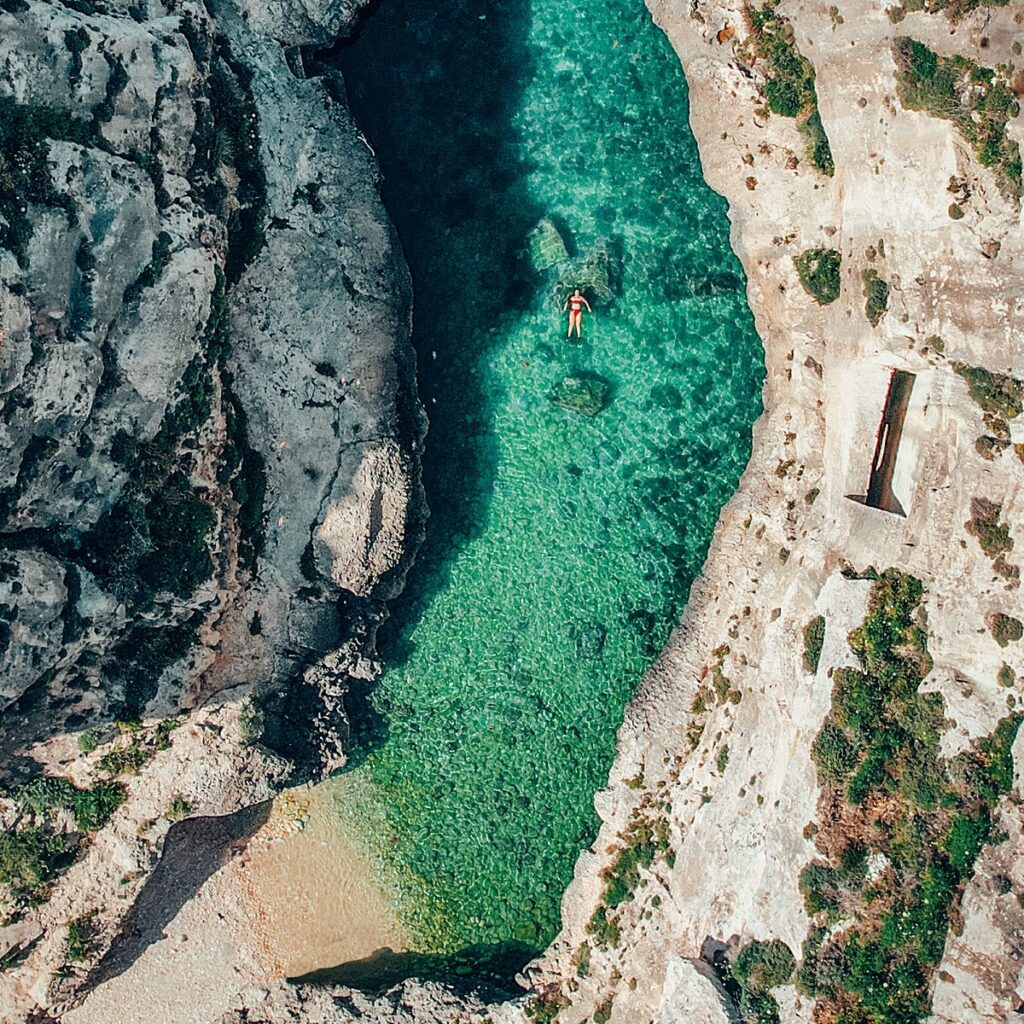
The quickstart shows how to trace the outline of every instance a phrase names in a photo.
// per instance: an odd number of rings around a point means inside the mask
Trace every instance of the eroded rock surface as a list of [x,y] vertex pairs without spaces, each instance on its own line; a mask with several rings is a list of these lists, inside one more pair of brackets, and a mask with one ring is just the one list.
[[5,1020],[73,1004],[111,968],[104,954],[130,905],[139,906],[173,820],[234,814],[268,799],[289,779],[314,776],[342,762],[347,730],[342,702],[349,678],[375,674],[374,635],[386,599],[397,594],[424,521],[417,450],[424,426],[415,395],[408,273],[376,192],[376,162],[350,119],[339,79],[307,76],[299,47],[331,44],[352,23],[354,3],[55,3],[13,0],[0,8],[0,692],[0,775],[6,788],[0,811],[13,844],[2,881],[17,923],[5,932],[5,949],[21,963],[0,977],[0,1013]]

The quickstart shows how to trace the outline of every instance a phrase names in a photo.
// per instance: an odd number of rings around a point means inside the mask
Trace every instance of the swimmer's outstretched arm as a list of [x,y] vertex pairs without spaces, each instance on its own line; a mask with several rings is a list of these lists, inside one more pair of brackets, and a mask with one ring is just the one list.
[[581,294],[581,300],[586,308],[588,312],[592,312],[592,309],[588,301]]

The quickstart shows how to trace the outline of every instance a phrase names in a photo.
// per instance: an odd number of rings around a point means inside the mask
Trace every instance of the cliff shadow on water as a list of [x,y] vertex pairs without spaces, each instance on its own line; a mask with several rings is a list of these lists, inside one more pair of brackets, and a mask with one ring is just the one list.
[[[513,119],[532,68],[524,37],[529,21],[529,0],[483,4],[469,0],[384,0],[372,6],[353,37],[319,58],[343,72],[352,113],[378,156],[382,175],[381,194],[410,264],[414,296],[413,342],[417,351],[419,392],[429,420],[429,436],[422,455],[424,483],[430,515],[425,541],[380,637],[385,662],[393,669],[411,655],[410,629],[434,596],[447,586],[452,554],[480,531],[491,498],[497,451],[487,407],[501,396],[484,391],[479,362],[493,345],[502,321],[530,303],[532,291],[523,242],[542,214],[526,189],[521,143]],[[352,708],[356,744],[366,747],[381,743],[384,726],[356,695],[359,706]]]

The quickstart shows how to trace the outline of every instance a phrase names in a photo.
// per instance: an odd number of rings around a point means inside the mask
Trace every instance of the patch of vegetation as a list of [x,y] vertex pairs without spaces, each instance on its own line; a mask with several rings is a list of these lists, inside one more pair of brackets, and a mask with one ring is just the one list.
[[80,557],[101,583],[133,612],[151,607],[157,593],[165,591],[184,599],[211,576],[214,567],[205,541],[218,520],[214,507],[194,490],[177,454],[176,439],[166,422],[155,438],[122,452],[129,466],[129,480],[117,502],[82,539]]
[[83,63],[81,54],[88,48],[91,43],[90,36],[84,27],[80,26],[73,30],[65,31],[64,36],[65,45],[71,55],[68,79],[68,83],[72,90],[80,83]]
[[132,721],[118,723],[122,734],[120,742],[113,749],[102,756],[97,763],[97,771],[110,775],[135,774],[157,753],[168,748],[170,744],[170,735],[181,722],[176,717],[163,720],[150,730],[144,730],[140,723]]
[[169,821],[176,822],[184,819],[192,812],[193,806],[190,801],[180,795],[176,794],[172,799],[164,815]]
[[129,77],[119,57],[107,53],[103,53],[109,67],[109,73],[106,81],[104,98],[96,106],[93,110],[93,118],[97,125],[111,121],[114,113],[114,106],[117,100],[129,83]]
[[869,322],[874,328],[888,309],[890,288],[887,281],[881,279],[875,269],[871,268],[862,271],[862,279],[864,287],[865,302],[865,313]]
[[170,234],[162,230],[156,237],[152,245],[151,259],[135,281],[125,289],[123,300],[126,305],[136,303],[144,290],[153,286],[157,283],[171,261],[171,248],[173,240]]
[[16,909],[26,906],[35,906],[45,902],[52,882],[56,875],[74,859],[74,848],[63,835],[54,832],[48,827],[22,826],[3,831],[0,835],[0,884],[8,889]]
[[[210,122],[196,132],[197,159],[189,178],[202,179],[201,194],[207,208],[226,218],[228,223],[228,251],[226,271],[228,285],[235,283],[265,245],[266,176],[259,155],[260,126],[251,86],[252,75],[243,65],[233,62],[226,43],[220,42],[209,70]],[[235,170],[238,182],[231,204],[219,170],[223,166]],[[197,40],[197,48],[209,50],[210,43]]]
[[593,1016],[593,1024],[608,1024],[611,1017],[613,1002],[613,997],[607,997],[595,1010]]
[[953,362],[952,368],[967,384],[970,396],[987,417],[992,417],[1005,421],[1016,418],[1024,409],[1024,382],[1010,376],[993,372],[981,367],[970,366],[962,362]]
[[49,164],[49,140],[62,140],[106,149],[106,145],[99,136],[93,123],[50,107],[19,104],[7,96],[0,96],[0,216],[7,224],[0,228],[0,247],[12,251],[23,268],[28,264],[28,246],[32,232],[29,209],[32,204],[65,210],[70,223],[74,222],[77,212],[71,196],[54,186]]
[[535,1024],[555,1024],[559,1014],[568,1004],[568,999],[558,993],[542,993],[531,998],[525,1005],[526,1016]]
[[836,300],[840,293],[840,279],[841,255],[836,249],[808,249],[793,258],[801,283],[807,292],[813,296],[819,304],[826,305]]
[[716,768],[719,774],[723,774],[728,766],[729,758],[729,749],[728,745],[723,745],[719,751],[716,760]]
[[990,615],[988,619],[988,626],[993,637],[1002,649],[1010,643],[1020,641],[1024,633],[1024,624],[1019,619],[1001,612],[997,612]]
[[96,932],[95,920],[96,913],[95,911],[72,920],[67,927],[66,941],[67,955],[69,960],[77,962],[86,959],[95,938]]
[[262,709],[252,698],[248,698],[240,708],[239,722],[241,734],[241,741],[244,746],[251,746],[257,743],[262,737],[264,729],[264,717]]
[[949,57],[939,55],[920,42],[908,37],[900,37],[894,44],[899,98],[906,108],[925,111],[937,117],[951,121],[971,145],[981,164],[994,170],[1003,195],[1018,203],[1021,197],[1022,171],[1020,148],[1008,135],[1007,124],[1020,110],[1005,69],[994,69],[980,65],[961,55]]
[[778,1004],[768,991],[774,987],[786,984],[792,979],[795,968],[795,959],[792,952],[786,944],[779,940],[763,941],[755,940],[743,947],[729,966],[729,975],[740,987],[740,1010],[747,1024],[779,1024]]
[[86,730],[79,735],[77,742],[78,749],[85,754],[91,753],[97,749],[98,745],[98,738],[93,730]]
[[17,789],[13,795],[15,802],[22,808],[44,819],[57,810],[65,810],[72,814],[79,829],[84,832],[94,832],[103,826],[114,812],[127,798],[127,792],[122,784],[111,782],[99,782],[90,788],[82,789],[74,785],[69,778],[43,775],[30,781]]
[[612,913],[623,904],[632,900],[641,876],[641,869],[650,868],[659,855],[670,854],[670,848],[667,821],[663,818],[652,821],[641,810],[637,809],[622,836],[623,845],[619,848],[612,864],[601,872],[604,888],[602,900],[587,926],[587,930],[599,945],[615,947],[620,937],[619,923]]
[[745,12],[750,30],[749,43],[753,50],[752,56],[762,62],[765,76],[765,96],[768,109],[773,113],[797,119],[799,128],[807,140],[808,158],[817,169],[828,176],[834,174],[834,163],[828,140],[820,120],[815,89],[815,75],[813,66],[800,52],[796,45],[792,26],[788,19],[777,13],[779,0],[767,0],[761,8],[746,5]]
[[971,501],[971,517],[965,525],[968,532],[975,537],[984,553],[992,559],[1000,559],[1014,547],[1008,524],[1000,521],[1003,506],[987,499],[976,497]]
[[808,622],[803,631],[804,648],[803,655],[803,666],[806,672],[814,676],[817,672],[824,641],[826,621],[824,616],[818,614]]
[[[876,578],[864,622],[848,639],[861,668],[837,670],[833,677],[833,708],[812,748],[823,792],[819,807],[820,826],[814,840],[830,862],[807,865],[799,881],[814,928],[805,942],[798,986],[816,999],[821,1017],[850,1024],[915,1024],[930,1013],[930,986],[965,884],[983,845],[993,839],[993,812],[1000,795],[1008,791],[1013,779],[1011,748],[1022,716],[1004,718],[992,734],[947,762],[938,751],[944,711],[941,696],[917,692],[931,668],[926,635],[917,611],[924,592],[919,580],[891,569]],[[868,876],[868,855],[879,861]]]

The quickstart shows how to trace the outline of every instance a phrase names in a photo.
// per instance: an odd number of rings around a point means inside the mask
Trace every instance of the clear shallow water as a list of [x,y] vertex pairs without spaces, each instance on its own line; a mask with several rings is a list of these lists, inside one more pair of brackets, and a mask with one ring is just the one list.
[[[595,837],[594,793],[605,781],[625,703],[681,613],[690,584],[701,566],[720,507],[733,491],[749,454],[751,425],[759,411],[763,355],[744,296],[741,270],[728,245],[725,203],[704,184],[688,123],[685,81],[675,55],[639,0],[386,0],[340,59],[355,114],[382,161],[385,198],[413,272],[421,392],[431,423],[423,469],[432,513],[427,541],[382,641],[388,669],[359,710],[357,766],[336,782],[339,814],[376,856],[417,949],[440,951],[517,942],[539,949],[557,932],[559,903],[578,854]],[[554,218],[579,253],[606,238],[619,261],[619,295],[586,318],[583,345],[568,344],[553,275],[534,273],[523,255],[527,234],[543,215]],[[564,374],[582,370],[599,374],[612,384],[611,404],[592,420],[553,407],[547,393]]]

